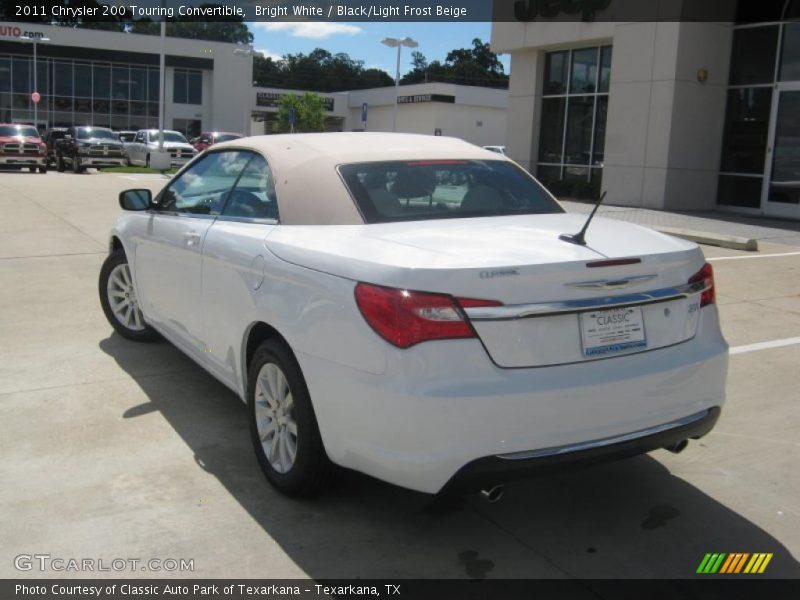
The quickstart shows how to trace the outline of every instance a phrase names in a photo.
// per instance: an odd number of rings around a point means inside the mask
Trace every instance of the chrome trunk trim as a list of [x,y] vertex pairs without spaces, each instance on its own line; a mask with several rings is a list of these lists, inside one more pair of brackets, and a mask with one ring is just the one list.
[[575,300],[557,301],[541,303],[468,308],[464,310],[471,321],[480,321],[512,320],[558,314],[578,313],[591,310],[640,305],[673,300],[700,294],[708,288],[703,280],[678,286],[653,290],[649,292]]

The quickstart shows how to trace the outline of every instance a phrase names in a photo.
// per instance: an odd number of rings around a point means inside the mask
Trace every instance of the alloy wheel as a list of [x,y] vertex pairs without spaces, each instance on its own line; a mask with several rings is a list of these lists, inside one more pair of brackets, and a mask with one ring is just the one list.
[[134,287],[128,263],[117,264],[108,277],[107,287],[108,301],[115,318],[125,327],[133,331],[143,331],[146,327]]
[[280,474],[286,474],[294,464],[297,452],[297,426],[292,395],[287,379],[280,367],[273,363],[265,363],[259,372],[255,392],[255,408],[256,426],[265,456],[271,467]]

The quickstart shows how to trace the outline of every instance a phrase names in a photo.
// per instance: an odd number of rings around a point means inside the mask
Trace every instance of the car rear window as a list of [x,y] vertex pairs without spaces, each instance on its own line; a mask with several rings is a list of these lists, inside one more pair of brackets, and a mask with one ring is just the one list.
[[217,143],[222,142],[238,139],[244,136],[236,134],[217,134],[214,138]]
[[517,166],[507,161],[477,160],[414,160],[410,161],[377,162],[341,165],[339,172],[367,223],[530,214],[561,213],[562,209],[535,180]]

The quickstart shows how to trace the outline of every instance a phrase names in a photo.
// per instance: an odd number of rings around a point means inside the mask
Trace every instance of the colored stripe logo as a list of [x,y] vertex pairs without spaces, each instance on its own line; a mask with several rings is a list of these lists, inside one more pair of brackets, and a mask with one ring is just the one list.
[[706,553],[695,573],[702,574],[763,574],[767,566],[772,559],[774,553]]

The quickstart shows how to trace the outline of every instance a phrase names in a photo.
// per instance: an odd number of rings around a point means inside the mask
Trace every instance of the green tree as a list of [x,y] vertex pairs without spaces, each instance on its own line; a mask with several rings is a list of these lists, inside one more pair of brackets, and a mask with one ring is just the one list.
[[279,106],[277,132],[289,132],[291,129],[289,116],[292,109],[295,113],[294,131],[302,133],[317,132],[323,131],[326,114],[322,98],[319,94],[308,92],[301,96],[292,94],[288,94],[282,97]]
[[334,54],[321,48],[317,48],[307,54],[301,53],[284,55],[279,61],[259,55],[254,56],[254,80],[258,86],[304,90],[311,89],[322,92],[329,92],[387,86],[393,84],[391,77],[381,69],[365,69],[363,61],[355,60],[345,53]]
[[508,76],[504,73],[504,69],[496,54],[492,52],[489,44],[476,37],[472,42],[472,48],[455,49],[449,52],[444,62],[436,61],[429,62],[423,54],[419,52],[412,53],[412,69],[401,78],[401,84],[408,84],[438,81],[466,85],[482,86],[504,88],[508,88]]

